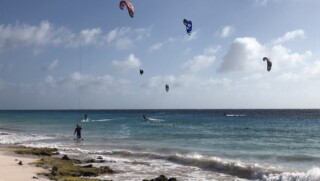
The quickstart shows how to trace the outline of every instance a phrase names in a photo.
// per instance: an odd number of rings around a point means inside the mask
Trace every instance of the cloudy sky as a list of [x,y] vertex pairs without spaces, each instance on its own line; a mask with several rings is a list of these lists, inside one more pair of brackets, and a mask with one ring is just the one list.
[[[316,0],[164,0],[159,1],[141,0],[131,0],[135,9],[134,18],[129,17],[128,11],[119,9],[119,0],[33,0],[29,1],[13,0],[2,0],[0,8],[0,109],[152,109],[191,108],[195,109],[238,108],[320,108],[320,28],[319,24],[320,12],[320,1]],[[193,33],[187,36],[183,21],[185,17],[193,22]],[[268,73],[265,62],[261,60],[265,56],[269,57],[273,63],[272,70]],[[170,92],[165,92],[165,84],[170,84]],[[144,69],[144,75],[139,75],[139,69]]]

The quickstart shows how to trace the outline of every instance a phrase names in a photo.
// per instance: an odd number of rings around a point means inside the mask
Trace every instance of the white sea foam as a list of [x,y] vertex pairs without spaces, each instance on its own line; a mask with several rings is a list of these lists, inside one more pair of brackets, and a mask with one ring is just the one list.
[[226,114],[227,117],[242,117],[246,116],[246,114]]
[[166,120],[153,118],[148,118],[148,121],[155,122],[162,122]]
[[35,141],[50,139],[52,139],[52,137],[45,136],[33,134],[16,133],[4,132],[0,132],[0,144],[20,144]]
[[104,179],[121,180],[136,180],[151,179],[156,177],[161,174],[165,175],[170,178],[170,177],[174,177],[180,180],[194,181],[203,180],[223,180],[228,181],[243,180],[247,179],[237,179],[236,177],[228,175],[215,172],[207,171],[201,169],[197,167],[183,165],[166,161],[167,160],[151,159],[139,159],[135,158],[133,159],[125,160],[117,158],[112,157],[108,159],[114,160],[107,163],[112,169],[119,171],[117,174],[107,175],[99,177]]
[[320,169],[319,167],[315,167],[305,172],[285,172],[280,174],[276,174],[264,175],[262,179],[264,181],[319,181],[320,179]]
[[[156,173],[166,170],[169,172],[173,166],[186,167],[185,169],[190,167],[195,168],[199,171],[206,171],[211,172],[214,176],[217,172],[221,174],[225,177],[228,175],[233,178],[237,177],[245,179],[262,179],[267,175],[274,174],[278,174],[283,173],[278,169],[271,167],[264,167],[258,164],[248,164],[237,161],[228,160],[217,157],[207,157],[202,155],[198,153],[189,154],[185,155],[181,154],[171,155],[164,155],[155,153],[147,152],[135,152],[127,150],[115,150],[111,151],[91,150],[84,150],[78,149],[73,151],[75,151],[91,155],[92,158],[97,158],[95,157],[101,156],[109,163],[114,164],[114,168],[121,170],[127,170],[133,169],[132,172],[137,173],[136,167],[144,167],[138,169],[148,170],[152,170]],[[153,169],[154,164],[161,164],[154,168]],[[144,163],[142,164],[136,164],[138,163]],[[183,180],[186,180],[185,176]],[[157,168],[162,168],[158,170]],[[150,168],[143,168],[148,167]]]
[[95,120],[88,119],[80,121],[83,122],[106,122],[114,120],[112,119],[101,119]]

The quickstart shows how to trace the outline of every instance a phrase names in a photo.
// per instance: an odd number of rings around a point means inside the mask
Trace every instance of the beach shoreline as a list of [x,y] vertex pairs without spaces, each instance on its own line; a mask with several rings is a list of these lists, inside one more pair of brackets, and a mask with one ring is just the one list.
[[[39,157],[28,155],[22,155],[14,153],[15,148],[11,146],[7,145],[1,145],[0,148],[0,172],[1,178],[0,176],[0,181],[35,181],[33,180],[42,181],[49,181],[49,179],[43,176],[37,174],[40,173],[48,172],[48,171],[40,167],[35,167],[37,166],[30,164],[40,159]],[[21,161],[22,165],[17,164]]]
[[[0,181],[49,181],[50,179],[57,180],[73,180],[79,178],[79,180],[90,180],[94,181],[99,180],[106,180],[95,177],[102,174],[114,174],[115,172],[107,166],[97,168],[93,168],[92,163],[96,162],[92,160],[92,162],[88,164],[79,160],[70,158],[66,154],[60,159],[61,155],[55,149],[47,148],[23,147],[19,146],[7,145],[0,145]],[[176,181],[176,178],[168,178],[163,175],[158,176],[160,177],[153,178],[158,180],[167,181]],[[90,176],[82,178],[82,173],[90,174],[94,174]],[[55,166],[56,168],[55,174],[53,170]],[[77,171],[80,175],[75,176]],[[149,181],[149,179],[142,179],[145,181]],[[55,157],[56,153],[60,156]],[[60,174],[65,176],[59,177]],[[52,170],[47,168],[51,168],[52,166]],[[56,171],[59,170],[59,173]]]

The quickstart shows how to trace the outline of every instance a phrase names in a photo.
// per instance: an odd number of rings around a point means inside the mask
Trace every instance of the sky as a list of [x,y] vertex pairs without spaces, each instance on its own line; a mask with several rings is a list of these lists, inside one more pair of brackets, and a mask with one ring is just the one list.
[[[134,18],[130,17],[126,8],[122,11],[119,7],[119,0],[33,0],[29,1],[13,0],[2,0],[0,8],[0,109],[175,109],[245,109],[320,108],[320,37],[319,12],[320,1],[316,0],[162,0],[131,0],[135,10]],[[191,20],[193,25],[192,35],[187,35],[183,19]],[[266,63],[261,60],[267,56],[272,62],[272,69],[268,73]],[[167,83],[170,87],[169,93],[164,89]],[[140,69],[144,69],[144,75],[139,74]]]

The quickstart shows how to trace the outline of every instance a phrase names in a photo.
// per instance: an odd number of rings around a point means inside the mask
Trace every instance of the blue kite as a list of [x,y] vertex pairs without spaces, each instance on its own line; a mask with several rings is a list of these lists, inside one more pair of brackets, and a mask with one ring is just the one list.
[[190,35],[191,35],[192,29],[192,22],[189,20],[185,19],[184,18],[183,23],[186,27],[187,34]]

